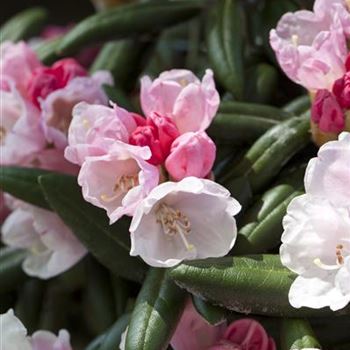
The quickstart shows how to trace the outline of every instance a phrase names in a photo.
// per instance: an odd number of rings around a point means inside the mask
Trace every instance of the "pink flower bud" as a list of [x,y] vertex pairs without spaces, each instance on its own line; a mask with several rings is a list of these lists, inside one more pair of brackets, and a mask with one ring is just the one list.
[[315,98],[312,105],[311,112],[311,118],[314,123],[318,125],[319,129],[323,132],[339,133],[344,130],[345,124],[345,117],[343,112],[337,100],[333,94],[327,90],[323,89],[317,91]]
[[209,138],[205,132],[188,132],[178,137],[172,144],[170,154],[166,160],[165,164],[167,170],[173,179],[179,181],[186,177],[192,176],[202,178],[206,177],[211,170],[215,159],[216,151],[216,147],[213,141]]
[[131,114],[135,121],[137,126],[145,126],[147,123],[147,119],[140,115],[136,113],[131,113]]
[[65,87],[69,81],[76,77],[81,76],[86,76],[87,74],[85,70],[73,59],[69,58],[57,61],[51,68],[45,67],[39,67],[34,70],[32,75],[28,82],[27,89],[27,94],[29,99],[40,109],[40,99],[45,99],[49,94],[58,89]]
[[335,81],[334,85],[333,86],[333,93],[336,97],[338,102],[341,107],[346,109],[350,108],[350,72],[346,72],[343,77]]
[[146,125],[144,126],[138,126],[135,130],[131,135],[129,141],[130,145],[141,146],[147,146],[150,148],[152,155],[148,162],[154,165],[160,165],[164,160],[164,155],[158,138],[158,134],[156,128],[150,125]]
[[350,71],[350,55],[349,53],[346,59],[345,64],[346,71]]

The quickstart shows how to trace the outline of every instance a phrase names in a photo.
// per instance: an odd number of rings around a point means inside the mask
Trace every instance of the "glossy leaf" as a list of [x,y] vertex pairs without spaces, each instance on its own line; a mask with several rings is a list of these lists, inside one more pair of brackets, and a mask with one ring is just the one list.
[[[39,182],[42,188],[46,198],[54,210],[71,229],[78,238],[99,261],[114,273],[123,277],[136,281],[142,280],[146,270],[146,267],[139,259],[130,257],[129,252],[129,246],[128,221],[123,219],[110,227],[106,213],[102,210],[88,203],[83,199],[80,188],[75,177],[55,174],[40,177]],[[126,265],[129,269],[124,269]]]
[[1,167],[0,174],[0,188],[1,190],[10,194],[17,198],[29,203],[46,209],[50,209],[49,205],[45,199],[40,186],[38,182],[38,176],[44,175],[51,174],[51,172],[40,169],[31,168],[9,167]]
[[209,323],[214,326],[218,325],[224,321],[226,320],[227,312],[227,310],[221,307],[214,305],[213,305],[206,301],[198,297],[193,295],[192,298],[193,305],[198,313]]
[[[305,308],[295,309],[289,304],[288,293],[295,276],[291,271],[282,266],[278,255],[253,255],[242,257],[228,257],[194,261],[181,264],[171,269],[170,275],[180,287],[184,288],[191,293],[204,299],[233,311],[246,314],[257,314],[271,316],[283,316],[294,317],[335,315],[328,307],[318,310]],[[349,313],[349,308],[341,310],[338,314]]]
[[137,299],[131,318],[127,335],[125,350],[165,350],[167,347],[180,317],[186,301],[186,293],[175,285],[173,281],[167,277],[167,269],[151,269],[148,274]]
[[164,0],[160,2],[156,1],[151,1],[120,6],[100,12],[85,19],[74,27],[64,38],[58,49],[58,53],[68,55],[75,53],[81,48],[95,42],[104,40],[130,37],[138,34],[153,33],[168,26],[176,24],[189,19],[199,13],[203,5],[203,1],[193,0],[180,0],[176,1]]

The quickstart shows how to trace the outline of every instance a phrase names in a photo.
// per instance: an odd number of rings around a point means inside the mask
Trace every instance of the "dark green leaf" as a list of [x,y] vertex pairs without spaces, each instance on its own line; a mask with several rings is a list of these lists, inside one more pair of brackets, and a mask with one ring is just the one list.
[[136,304],[131,318],[127,335],[125,350],[165,350],[167,347],[180,317],[186,301],[186,293],[180,289],[168,278],[166,269],[151,269],[148,274],[136,301]]

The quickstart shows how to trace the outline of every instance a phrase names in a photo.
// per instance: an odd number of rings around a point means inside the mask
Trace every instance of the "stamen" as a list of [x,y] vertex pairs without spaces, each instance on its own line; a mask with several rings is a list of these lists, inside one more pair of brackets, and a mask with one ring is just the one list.
[[350,0],[345,0],[346,5],[349,11],[350,11]]
[[115,194],[111,196],[106,194],[101,194],[100,196],[101,200],[108,203],[111,202],[115,200],[123,194],[127,193],[130,190],[134,187],[138,185],[138,175],[136,174],[134,175],[122,175],[121,177],[117,178],[117,180],[114,186],[113,191]]
[[293,34],[291,37],[291,41],[294,46],[298,46],[299,38],[300,37],[296,34]]
[[90,121],[86,118],[85,117],[82,121],[83,126],[87,129],[89,129],[91,125],[90,126]]
[[186,87],[189,83],[187,79],[183,78],[179,80],[179,84],[183,87]]
[[179,235],[183,243],[188,251],[192,251],[195,247],[187,241],[186,235],[189,235],[191,232],[191,226],[187,216],[177,209],[175,210],[171,207],[163,203],[159,205],[156,214],[157,222],[162,225],[164,232],[169,238],[174,236]]
[[7,133],[6,129],[2,126],[0,126],[0,144],[4,144],[4,141],[6,137]]
[[315,265],[325,270],[336,270],[340,268],[344,263],[344,259],[343,252],[344,247],[342,244],[338,244],[336,247],[336,264],[332,265],[326,264],[323,263],[320,258],[317,258],[313,261]]

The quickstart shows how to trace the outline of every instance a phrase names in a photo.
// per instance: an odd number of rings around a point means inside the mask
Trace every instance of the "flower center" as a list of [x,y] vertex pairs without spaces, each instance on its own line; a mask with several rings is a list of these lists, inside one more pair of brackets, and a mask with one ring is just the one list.
[[186,250],[191,251],[194,249],[194,245],[189,243],[186,237],[191,233],[191,225],[188,219],[188,217],[179,210],[171,207],[163,203],[161,203],[158,208],[156,212],[157,223],[161,224],[161,225],[166,236],[170,238],[175,236],[178,234],[182,241],[185,246]]
[[113,188],[113,193],[115,193],[111,196],[110,196],[106,194],[101,194],[100,198],[105,202],[111,202],[118,198],[121,195],[126,193],[134,187],[138,185],[139,183],[138,178],[138,174],[133,174],[135,175],[123,175],[117,178],[117,180]]
[[345,0],[346,5],[349,11],[350,11],[350,0]]
[[3,126],[0,126],[0,144],[3,145],[6,137],[7,131]]
[[294,46],[297,47],[298,45],[299,40],[299,36],[297,34],[293,34],[291,37],[291,41]]
[[336,270],[343,266],[344,264],[344,259],[345,261],[344,254],[344,246],[341,244],[337,244],[336,247],[335,255],[336,257],[336,264],[332,265],[326,264],[323,263],[320,258],[318,258],[314,259],[314,264],[322,269],[327,270]]

